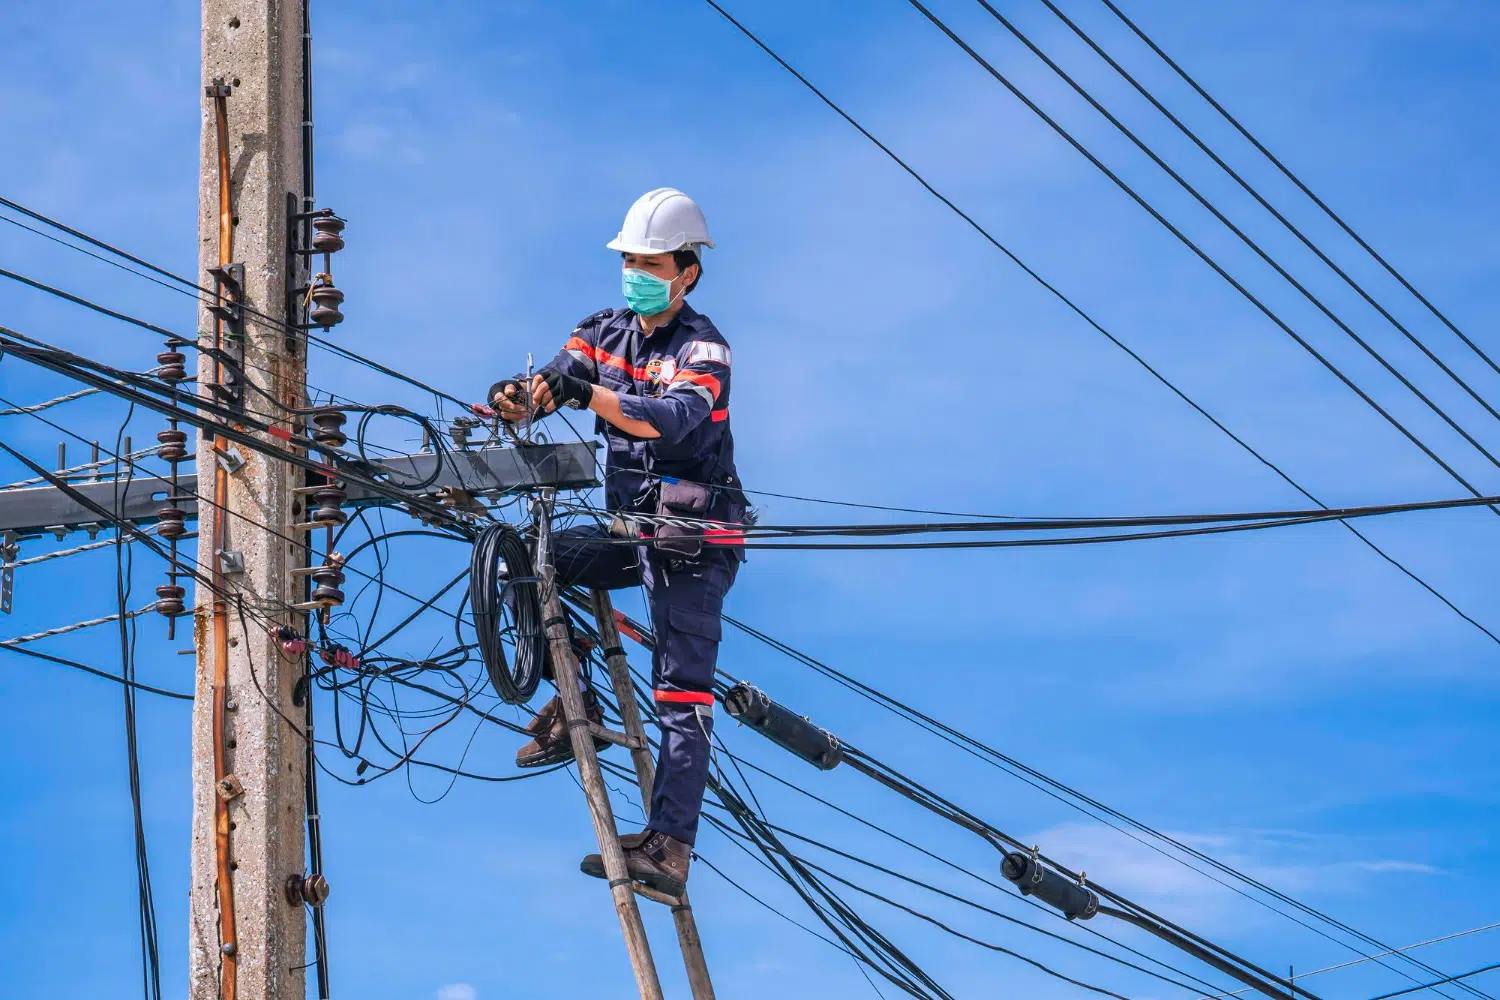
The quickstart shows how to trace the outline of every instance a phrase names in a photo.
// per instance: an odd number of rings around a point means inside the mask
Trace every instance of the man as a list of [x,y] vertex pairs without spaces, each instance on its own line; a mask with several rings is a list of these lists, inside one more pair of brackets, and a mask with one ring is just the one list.
[[[606,246],[621,253],[624,309],[605,309],[582,320],[555,358],[530,381],[530,397],[536,414],[567,406],[592,410],[607,445],[606,503],[615,515],[646,514],[740,525],[747,508],[735,467],[729,412],[732,352],[711,321],[684,301],[702,276],[702,251],[713,246],[702,212],[693,200],[678,190],[659,187],[633,203],[616,238]],[[720,609],[743,558],[741,548],[702,542],[702,528],[648,527],[654,536],[638,545],[609,544],[609,531],[600,525],[557,532],[554,559],[559,583],[614,589],[644,584],[654,633],[653,690],[661,726],[661,745],[647,829],[620,838],[631,876],[673,896],[683,892],[707,778],[714,698],[711,692],[721,631]],[[527,726],[535,737],[516,754],[519,767],[542,766],[571,758],[572,752],[559,698],[554,697]],[[489,397],[503,420],[516,421],[527,417],[524,389],[511,382],[493,386]],[[591,854],[580,865],[585,872],[603,878],[602,860]],[[590,718],[601,720],[597,704],[585,693]]]

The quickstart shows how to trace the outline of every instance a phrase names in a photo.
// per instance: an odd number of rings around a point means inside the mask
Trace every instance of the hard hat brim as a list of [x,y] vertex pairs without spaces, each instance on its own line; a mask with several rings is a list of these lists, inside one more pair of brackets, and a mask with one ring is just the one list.
[[671,253],[682,249],[704,247],[713,248],[714,244],[712,240],[689,241],[682,239],[675,241],[659,240],[646,243],[627,242],[618,236],[605,245],[607,249],[625,253],[650,254]]

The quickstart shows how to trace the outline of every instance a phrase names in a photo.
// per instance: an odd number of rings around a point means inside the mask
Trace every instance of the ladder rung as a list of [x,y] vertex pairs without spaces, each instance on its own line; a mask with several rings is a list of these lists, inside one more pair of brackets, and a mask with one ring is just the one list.
[[590,722],[588,727],[591,735],[606,742],[632,750],[640,749],[643,745],[640,740],[624,733],[612,730],[596,723]]
[[636,894],[642,897],[670,907],[675,907],[683,905],[682,897],[672,896],[638,882],[633,882],[632,887]]

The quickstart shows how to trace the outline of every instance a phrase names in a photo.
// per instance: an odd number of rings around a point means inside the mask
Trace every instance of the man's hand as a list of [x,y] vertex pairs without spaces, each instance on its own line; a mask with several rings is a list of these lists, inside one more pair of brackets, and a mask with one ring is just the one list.
[[540,411],[548,412],[562,405],[580,409],[588,408],[594,389],[591,383],[552,369],[544,369],[533,378],[532,389],[533,402]]
[[514,423],[525,419],[527,414],[525,399],[522,393],[524,382],[518,379],[506,379],[491,387],[491,403],[494,408],[476,405],[474,409],[478,415],[488,418],[498,414],[505,422]]

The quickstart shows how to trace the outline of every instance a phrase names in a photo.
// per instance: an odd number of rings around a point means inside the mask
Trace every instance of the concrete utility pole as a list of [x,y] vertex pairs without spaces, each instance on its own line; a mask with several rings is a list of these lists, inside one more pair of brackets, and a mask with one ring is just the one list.
[[[228,510],[201,503],[198,561],[231,596],[226,599],[200,583],[195,597],[196,691],[192,732],[194,804],[191,885],[189,993],[191,1000],[301,1000],[305,991],[305,907],[288,901],[286,880],[304,872],[304,739],[286,720],[303,718],[291,695],[303,665],[282,657],[264,622],[295,625],[294,616],[276,610],[299,601],[300,580],[289,573],[302,557],[297,547],[250,522],[262,523],[285,535],[296,520],[298,477],[291,466],[243,449],[225,465],[220,458],[229,444],[200,436],[197,446],[197,490]],[[286,320],[288,282],[300,278],[287,273],[288,194],[302,204],[302,65],[303,0],[202,0],[202,81],[206,91],[200,153],[200,284],[213,287],[208,268],[243,263],[243,305],[267,316]],[[203,308],[199,314],[200,344],[236,349],[243,334],[244,380],[290,406],[305,406],[305,348],[255,318],[237,325]],[[200,353],[200,393],[211,393],[222,368],[210,354]],[[288,425],[264,396],[252,389],[244,396],[251,408]],[[227,177],[222,176],[221,137],[227,136]],[[221,183],[227,183],[231,210],[223,214]]]

